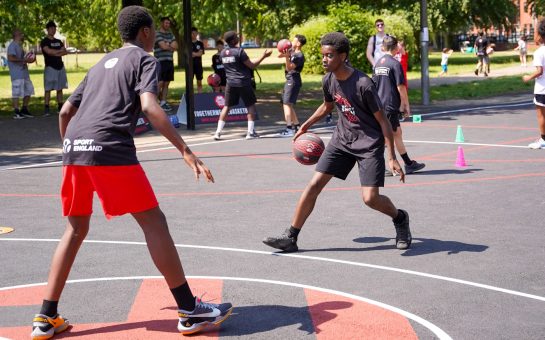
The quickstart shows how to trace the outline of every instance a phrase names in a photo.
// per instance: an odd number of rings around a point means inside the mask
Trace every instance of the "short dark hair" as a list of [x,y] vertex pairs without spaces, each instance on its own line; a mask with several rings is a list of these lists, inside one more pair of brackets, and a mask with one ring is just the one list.
[[45,28],[46,26],[46,30],[47,29],[51,27],[57,27],[54,21],[51,20],[47,22]]
[[223,37],[225,42],[229,45],[231,46],[236,41],[237,37],[237,32],[235,31],[227,31],[229,32],[225,32]]
[[160,18],[160,22],[164,22],[166,20],[171,21],[171,20],[168,16],[164,16]]
[[191,27],[191,32],[198,32],[198,29],[195,27]]
[[545,19],[542,19],[538,24],[538,35],[543,39],[545,39]]
[[396,37],[389,35],[387,36],[385,36],[382,43],[383,46],[386,51],[393,51],[398,45],[398,41]]
[[225,43],[220,39],[216,41],[216,45],[225,45]]
[[375,24],[376,25],[378,23],[384,23],[384,20],[379,18],[380,19],[376,19]]
[[301,45],[301,46],[305,45],[307,41],[305,36],[303,35],[298,34],[294,36],[296,37],[294,38],[297,38],[299,42]]
[[146,8],[139,6],[129,6],[122,9],[119,14],[117,20],[117,24],[121,37],[123,41],[128,41],[133,40],[137,37],[138,33],[141,28],[146,27],[151,28],[153,25],[153,20]]
[[326,45],[333,46],[334,50],[340,53],[346,53],[348,57],[350,49],[350,44],[348,39],[343,33],[337,32],[326,33],[320,40],[321,47]]

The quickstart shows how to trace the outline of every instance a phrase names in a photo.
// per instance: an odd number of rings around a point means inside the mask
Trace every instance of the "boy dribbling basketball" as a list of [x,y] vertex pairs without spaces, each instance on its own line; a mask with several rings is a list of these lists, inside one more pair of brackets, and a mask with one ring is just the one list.
[[266,245],[288,252],[298,251],[297,239],[300,231],[313,209],[318,196],[330,180],[335,177],[345,180],[356,163],[358,164],[362,197],[366,205],[391,217],[396,230],[396,245],[398,249],[409,249],[412,239],[409,226],[409,216],[406,211],[397,209],[387,196],[380,195],[379,188],[384,186],[384,173],[385,169],[384,150],[385,142],[388,147],[389,167],[400,174],[400,180],[404,181],[404,173],[395,157],[392,128],[384,112],[375,87],[371,79],[359,70],[353,68],[346,63],[350,48],[348,39],[342,33],[334,32],[322,36],[321,43],[322,63],[327,73],[322,79],[324,98],[324,102],[302,126],[295,135],[294,141],[314,124],[322,119],[336,107],[339,115],[339,119],[330,142],[318,162],[315,173],[300,198],[290,227],[280,237],[267,237],[263,241]]
[[164,135],[181,153],[185,162],[193,171],[197,179],[202,174],[210,182],[214,181],[212,174],[199,158],[194,155],[173,127],[157,102],[157,60],[148,53],[153,49],[155,33],[152,17],[144,7],[130,6],[124,8],[118,15],[117,24],[124,46],[108,54],[92,68],[62,108],[59,117],[60,134],[63,141],[63,177],[61,193],[63,213],[68,219],[66,229],[53,257],[44,299],[40,313],[34,317],[32,339],[48,339],[69,328],[68,322],[57,311],[58,302],[78,251],[88,232],[92,210],[93,191],[97,192],[107,218],[131,213],[144,232],[148,248],[154,263],[165,278],[178,307],[178,330],[185,335],[197,332],[208,324],[219,324],[232,313],[231,303],[217,304],[205,303],[194,297],[186,280],[179,257],[168,229],[167,221],[159,206],[152,188],[137,158],[133,135],[140,110],[144,113],[156,129]]

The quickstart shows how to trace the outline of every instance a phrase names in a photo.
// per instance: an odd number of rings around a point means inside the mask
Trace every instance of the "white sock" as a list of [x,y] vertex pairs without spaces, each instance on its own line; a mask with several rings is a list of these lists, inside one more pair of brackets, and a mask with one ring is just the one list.
[[225,126],[226,122],[221,120],[218,120],[218,124],[217,128],[216,133],[220,133],[223,129]]
[[253,133],[254,131],[255,126],[255,122],[251,120],[248,120],[248,133]]

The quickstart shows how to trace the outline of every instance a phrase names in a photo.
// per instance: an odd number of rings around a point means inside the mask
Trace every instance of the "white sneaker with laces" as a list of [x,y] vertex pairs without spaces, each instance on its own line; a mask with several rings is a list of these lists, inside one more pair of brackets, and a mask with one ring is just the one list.
[[545,140],[542,138],[540,138],[534,142],[529,144],[528,147],[532,149],[545,149]]
[[287,128],[286,129],[282,131],[279,133],[280,137],[293,137],[295,133],[294,130],[295,129]]
[[255,131],[255,130],[251,132],[248,132],[246,136],[246,140],[255,139],[260,138],[260,137]]
[[214,140],[220,140],[221,138],[221,133],[217,132],[214,134]]

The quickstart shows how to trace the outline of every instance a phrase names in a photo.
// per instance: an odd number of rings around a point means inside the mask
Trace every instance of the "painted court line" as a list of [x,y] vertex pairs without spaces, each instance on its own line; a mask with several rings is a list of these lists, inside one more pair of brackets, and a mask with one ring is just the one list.
[[451,113],[455,113],[466,112],[475,110],[490,109],[498,108],[515,107],[527,106],[534,105],[534,103],[530,101],[531,102],[525,102],[509,104],[502,104],[485,106],[468,108],[458,109],[440,111],[436,112],[426,113],[421,114],[421,116],[432,116]]
[[[440,328],[432,323],[416,315],[396,307],[377,301],[340,291],[308,285],[282,281],[262,279],[252,278],[230,277],[214,276],[187,276],[188,279],[222,280],[231,281],[238,281],[253,282],[280,285],[318,291],[329,294],[341,296],[373,305],[385,309],[403,316],[418,323],[429,330],[442,340],[453,340],[450,336]],[[93,278],[85,279],[67,280],[67,283],[80,283],[104,281],[140,280],[149,279],[165,279],[161,276],[133,276],[129,277],[115,277]],[[0,291],[5,290],[43,286],[48,283],[44,282],[38,283],[6,287],[1,287]]]
[[[314,261],[328,262],[353,266],[363,267],[406,274],[460,284],[483,289],[531,299],[545,302],[545,297],[540,296],[517,291],[480,283],[444,276],[386,266],[377,265],[365,263],[313,256],[293,254],[288,254],[247,249],[210,246],[193,245],[175,244],[176,247],[183,248],[201,249],[236,252],[263,255],[268,255],[288,257],[299,259],[304,259]],[[125,241],[85,240],[84,243],[106,244],[125,245],[133,245],[146,246],[146,242]],[[22,238],[0,238],[0,241],[38,242],[59,242],[61,239],[44,239]]]

